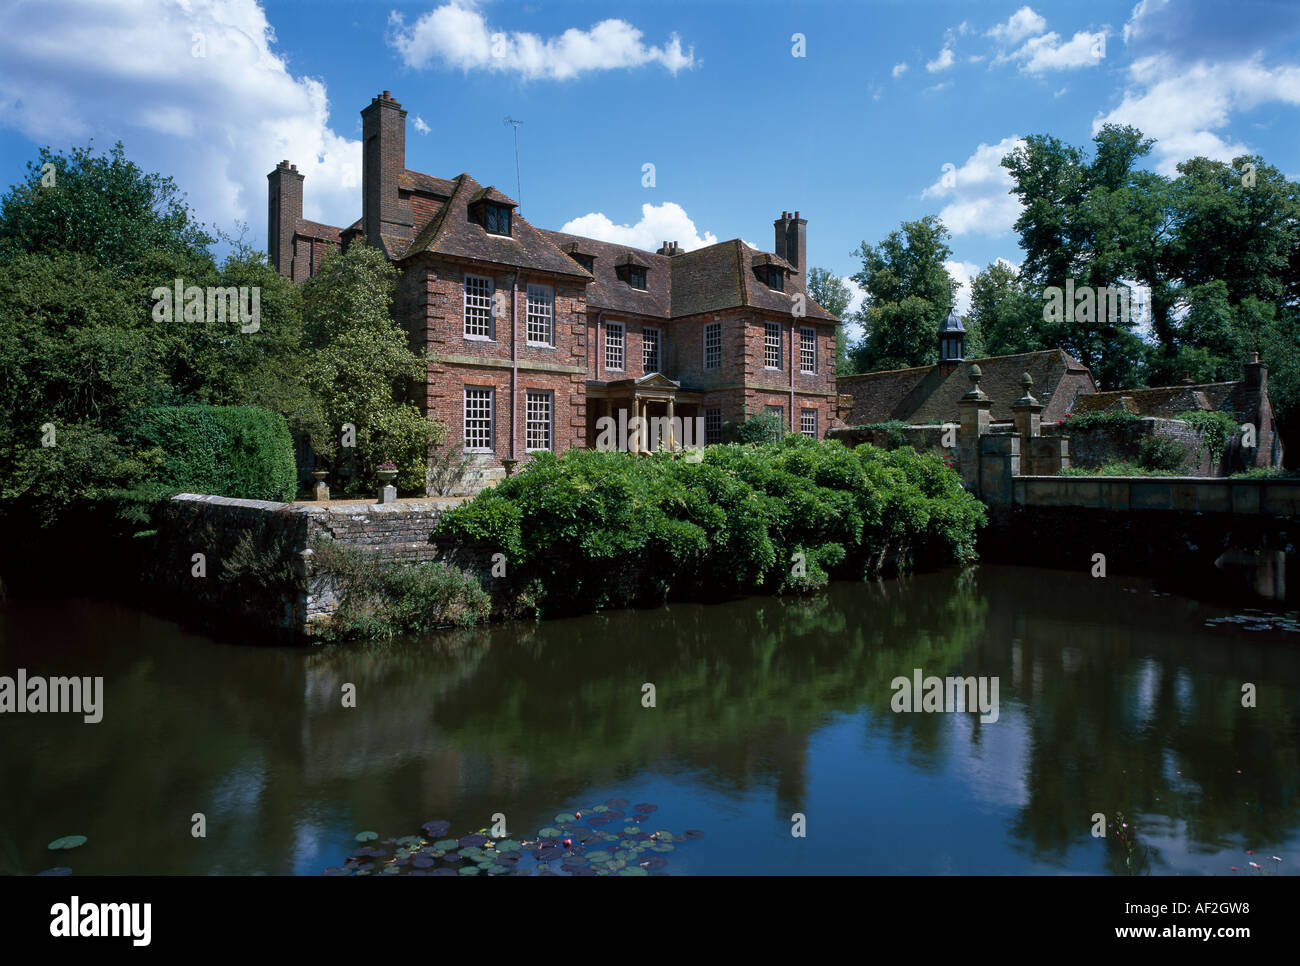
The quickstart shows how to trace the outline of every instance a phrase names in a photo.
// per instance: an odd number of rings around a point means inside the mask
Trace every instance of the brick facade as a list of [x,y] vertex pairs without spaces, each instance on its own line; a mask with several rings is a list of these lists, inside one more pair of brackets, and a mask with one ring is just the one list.
[[[361,112],[363,124],[362,218],[343,229],[302,219],[303,176],[285,161],[269,175],[269,247],[275,268],[295,281],[312,277],[327,253],[358,239],[380,246],[401,271],[394,309],[416,348],[430,350],[435,359],[415,400],[428,417],[446,423],[450,440],[466,448],[466,390],[491,389],[491,424],[486,451],[478,453],[479,466],[498,467],[503,459],[528,459],[529,392],[548,394],[534,399],[534,440],[543,438],[540,415],[550,401],[549,449],[558,452],[594,444],[596,418],[640,405],[648,416],[666,415],[669,397],[684,420],[717,411],[722,422],[739,423],[770,406],[781,406],[787,426],[799,432],[801,412],[815,413],[818,438],[836,423],[835,318],[806,296],[806,219],[786,211],[774,223],[774,253],[759,253],[735,239],[689,253],[666,241],[658,253],[536,229],[516,213],[515,203],[493,187],[483,188],[466,173],[448,181],[405,169],[405,110],[385,91]],[[540,286],[550,309],[550,343],[528,338],[530,286]],[[721,325],[721,360],[717,368],[704,369],[704,329],[714,323]],[[775,322],[781,333],[780,367],[765,366],[765,324]],[[816,372],[801,372],[801,328],[814,332]],[[623,362],[617,369],[607,365],[606,346],[613,326],[622,328]],[[659,366],[645,366],[646,330],[658,332]],[[509,217],[508,237],[497,217]]]

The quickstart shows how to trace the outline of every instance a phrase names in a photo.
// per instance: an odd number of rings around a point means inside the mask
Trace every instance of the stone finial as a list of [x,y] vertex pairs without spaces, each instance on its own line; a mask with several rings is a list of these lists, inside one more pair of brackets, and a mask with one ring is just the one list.
[[1032,394],[1033,379],[1029,373],[1025,372],[1020,379],[1023,390],[1023,395],[1015,402],[1014,407],[1031,406],[1036,406],[1040,405],[1038,401]]
[[987,396],[981,389],[979,384],[982,377],[982,372],[978,364],[972,364],[968,376],[971,382],[972,386],[971,390],[962,397],[965,400],[988,400]]

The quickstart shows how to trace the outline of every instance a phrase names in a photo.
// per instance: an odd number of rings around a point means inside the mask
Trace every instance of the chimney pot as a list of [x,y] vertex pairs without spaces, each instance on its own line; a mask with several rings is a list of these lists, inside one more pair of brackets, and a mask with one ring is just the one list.
[[296,164],[291,164],[293,165],[290,165],[291,170],[295,171],[298,169],[297,168]]
[[387,100],[387,99],[391,99],[391,93],[387,90],[383,90],[383,98]]
[[795,219],[799,219],[800,215],[799,211],[795,211],[794,216]]

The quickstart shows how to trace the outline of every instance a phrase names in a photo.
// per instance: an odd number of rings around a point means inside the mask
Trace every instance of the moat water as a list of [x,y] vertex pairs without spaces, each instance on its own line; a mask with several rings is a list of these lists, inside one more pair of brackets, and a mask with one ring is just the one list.
[[[985,565],[876,584],[839,583],[812,599],[754,599],[443,632],[381,644],[311,650],[231,644],[126,605],[94,600],[13,596],[0,605],[0,674],[103,676],[102,722],[87,725],[78,714],[0,713],[0,874],[30,874],[61,865],[77,873],[318,874],[350,854],[362,829],[400,837],[442,818],[457,836],[486,827],[501,813],[511,837],[522,838],[568,811],[615,797],[659,805],[648,825],[705,832],[672,858],[673,874],[1125,874],[1124,853],[1115,840],[1091,835],[1097,814],[1136,825],[1139,872],[1154,874],[1252,874],[1251,860],[1286,875],[1300,865],[1300,628],[1293,602],[1198,601],[1142,580]],[[896,712],[891,682],[915,672],[998,680],[999,714]],[[51,853],[46,844],[66,834],[89,837],[79,849]],[[195,812],[206,818],[206,838],[191,836]],[[804,815],[806,836],[791,836],[794,813]],[[356,708],[342,706],[346,684],[355,685]],[[645,683],[655,685],[655,707],[642,705]],[[1254,686],[1254,707],[1242,707],[1246,684]]]

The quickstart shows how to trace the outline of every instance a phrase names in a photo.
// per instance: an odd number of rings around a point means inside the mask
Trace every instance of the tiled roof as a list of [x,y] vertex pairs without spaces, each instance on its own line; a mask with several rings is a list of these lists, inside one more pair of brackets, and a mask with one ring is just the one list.
[[398,184],[400,189],[425,192],[446,198],[450,196],[455,186],[455,182],[435,177],[408,169],[399,176]]
[[1058,391],[1078,392],[1074,379],[1062,386],[1067,374],[1086,377],[1085,387],[1091,385],[1091,376],[1084,366],[1063,350],[1056,349],[963,361],[947,376],[938,365],[841,377],[837,380],[839,391],[854,396],[853,421],[860,424],[883,422],[896,419],[913,424],[936,424],[957,420],[959,416],[958,400],[972,387],[969,377],[971,365],[979,364],[982,374],[980,388],[992,400],[991,419],[1009,422],[1013,417],[1012,406],[1023,393],[1021,377],[1027,371],[1033,379],[1032,393],[1045,407],[1044,416],[1077,404],[1076,400],[1056,399]]
[[512,207],[517,207],[517,203],[500,191],[494,185],[479,189],[471,195],[467,203],[471,205],[484,200],[490,201]]
[[341,230],[336,227],[303,219],[298,219],[296,227],[296,233],[310,237],[335,242],[340,241]]
[[[670,262],[683,256],[664,256],[622,245],[559,232],[544,230],[557,247],[565,251],[569,245],[576,252],[595,256],[593,271],[594,281],[587,286],[586,297],[589,308],[619,313],[638,314],[664,319],[670,318],[669,308]],[[635,254],[639,263],[646,267],[646,290],[637,290],[618,278],[615,269],[618,259],[629,254]]]
[[1138,415],[1165,418],[1176,418],[1180,413],[1190,410],[1217,410],[1231,412],[1239,418],[1248,420],[1256,417],[1258,406],[1258,392],[1240,381],[1109,391],[1080,397],[1074,408],[1074,413],[1106,411],[1118,405]]
[[[468,214],[470,199],[484,189],[470,175],[464,173],[457,177],[449,199],[404,251],[401,243],[388,249],[400,258],[428,253],[506,265],[589,279],[588,273],[570,257],[559,250],[549,234],[535,228],[518,214],[513,215],[510,237],[490,234],[480,225],[470,220]],[[394,240],[386,239],[392,246]]]

